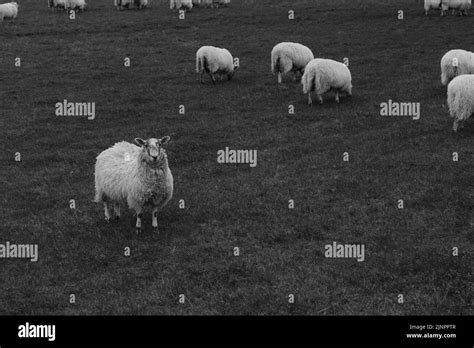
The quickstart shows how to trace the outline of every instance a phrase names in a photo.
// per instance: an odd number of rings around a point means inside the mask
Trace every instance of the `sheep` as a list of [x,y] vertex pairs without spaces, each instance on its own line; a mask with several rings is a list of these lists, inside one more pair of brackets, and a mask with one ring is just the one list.
[[66,0],[66,9],[77,10],[79,10],[84,11],[87,5],[85,1],[86,0]]
[[449,83],[447,91],[447,100],[450,116],[454,118],[453,130],[455,133],[460,125],[462,129],[463,124],[474,112],[474,74],[464,74],[466,75],[457,76]]
[[169,167],[166,153],[162,146],[170,141],[169,135],[160,139],[152,138],[145,140],[136,137],[135,143],[139,146],[123,141],[98,154],[95,166],[95,202],[104,202],[105,220],[109,223],[111,216],[110,210],[113,205],[115,218],[120,219],[120,201],[126,200],[129,208],[134,210],[137,216],[136,223],[136,232],[140,232],[142,226],[141,221],[145,205],[152,205],[152,224],[154,231],[158,232],[157,214],[170,200],[173,195],[173,177]]
[[202,6],[207,8],[208,7],[214,8],[215,7],[222,7],[220,6],[227,7],[229,3],[230,5],[230,0],[200,0],[200,2],[202,5]]
[[302,44],[290,42],[282,42],[273,47],[271,54],[271,70],[273,74],[278,73],[278,83],[282,84],[282,75],[292,71],[296,73],[298,70],[302,76],[304,74],[304,70],[309,61],[310,61],[315,57],[310,49]]
[[66,0],[48,0],[48,7],[51,8],[66,8]]
[[114,0],[114,6],[118,8],[119,10],[123,10],[125,8],[129,9],[130,7],[130,5],[134,5],[137,9],[142,9],[148,7],[148,0]]
[[440,9],[441,7],[441,0],[424,0],[424,4],[425,14],[427,16],[429,12],[430,9]]
[[17,18],[18,12],[18,4],[15,2],[9,2],[11,3],[0,4],[0,22],[3,22],[4,19],[9,19],[13,20]]
[[440,65],[441,65],[441,81],[442,85],[446,86],[453,78],[459,75],[468,74],[474,74],[474,53],[465,50],[459,49],[455,49],[449,51],[442,57]]
[[455,10],[458,10],[460,15],[467,15],[468,13],[469,8],[470,10],[472,4],[472,0],[441,0],[441,7],[442,11],[441,15],[444,16],[449,9],[453,9],[453,14]]
[[203,78],[204,72],[207,72],[211,78],[214,85],[216,82],[214,74],[219,74],[222,78],[222,75],[226,75],[228,80],[231,80],[235,72],[238,68],[238,66],[234,66],[233,58],[231,54],[227,49],[210,46],[203,46],[197,51],[196,56],[196,72],[200,74],[200,82],[203,83]]
[[192,0],[170,0],[170,9],[172,10],[176,9],[179,10],[181,9],[190,10],[193,8],[193,4]]
[[348,68],[345,64],[329,59],[321,59],[317,58],[310,61],[307,65],[304,74],[302,78],[303,92],[308,94],[308,104],[312,105],[311,92],[315,90],[320,104],[324,103],[321,95],[328,91],[333,90],[335,91],[335,101],[339,103],[339,92],[346,92],[350,97],[352,94],[352,81],[351,74]]

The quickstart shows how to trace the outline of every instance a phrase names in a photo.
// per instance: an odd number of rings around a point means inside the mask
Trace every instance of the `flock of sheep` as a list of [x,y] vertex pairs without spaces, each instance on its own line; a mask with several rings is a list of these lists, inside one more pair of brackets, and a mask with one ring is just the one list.
[[425,15],[428,15],[431,9],[441,9],[441,16],[445,16],[448,10],[451,9],[454,15],[456,9],[460,15],[467,15],[470,8],[471,8],[471,4],[472,0],[424,0]]
[[[118,143],[101,153],[97,158],[95,169],[96,202],[104,202],[106,222],[110,220],[113,207],[116,217],[120,217],[119,202],[126,200],[130,209],[137,213],[136,230],[141,231],[142,212],[146,205],[151,205],[153,212],[152,226],[157,232],[157,213],[171,199],[173,191],[173,178],[169,168],[166,153],[162,146],[169,141],[169,136],[158,140],[153,138],[148,140],[135,139],[136,145],[125,142]],[[335,100],[339,103],[339,93],[352,94],[352,76],[346,64],[329,59],[314,58],[312,51],[301,43],[283,42],[276,45],[271,51],[271,71],[278,76],[278,83],[282,83],[283,75],[291,72],[302,75],[303,92],[308,94],[308,104],[312,104],[311,92],[315,91],[319,103],[323,102],[322,95],[332,90],[335,94]],[[474,113],[474,53],[463,50],[451,50],[442,57],[441,64],[441,83],[448,86],[448,104],[451,115],[454,119],[453,131],[457,131],[458,127]],[[230,81],[238,67],[231,54],[227,49],[210,46],[203,46],[196,52],[196,71],[200,76],[200,82],[203,83],[203,75],[207,73],[216,85],[215,75],[225,76]]]
[[[171,138],[167,136],[160,139],[135,139],[136,145],[126,142],[120,142],[99,154],[95,166],[95,202],[103,202],[106,222],[110,221],[112,214],[116,219],[120,217],[120,201],[127,200],[128,207],[134,210],[137,216],[136,225],[137,232],[141,230],[142,213],[146,205],[152,205],[152,226],[157,232],[158,228],[157,217],[158,211],[168,203],[173,194],[173,180],[164,146]],[[279,84],[283,83],[283,76],[291,72],[302,75],[301,80],[303,91],[308,97],[308,104],[312,104],[311,93],[315,92],[319,104],[323,103],[322,95],[331,91],[335,93],[335,99],[338,104],[340,92],[352,96],[352,76],[346,64],[330,59],[315,58],[311,50],[302,44],[290,42],[283,42],[275,45],[271,52],[271,72],[277,74]],[[441,82],[447,89],[447,101],[450,114],[454,119],[453,130],[456,131],[474,112],[474,53],[459,49],[448,51],[441,59]],[[209,75],[213,84],[216,84],[215,74],[231,80],[239,66],[227,49],[210,46],[203,46],[196,52],[196,71],[200,76],[201,84],[205,73]],[[426,14],[432,8],[441,8],[443,16],[448,9],[458,10],[461,15],[466,14],[471,5],[471,0],[425,0],[425,8]],[[194,6],[226,6],[231,0],[170,0],[170,8],[190,10]],[[48,0],[48,5],[53,8],[76,9],[84,10],[86,6],[85,0]],[[18,3],[12,2],[0,5],[0,18],[16,18],[18,11]],[[114,0],[116,8],[123,9],[133,6],[139,9],[148,6],[148,0]]]
[[[230,0],[170,0],[170,9],[178,9],[191,10],[194,6],[201,7],[214,7],[227,6],[230,2]],[[53,8],[71,10],[85,10],[87,5],[85,0],[48,0],[48,7]],[[148,7],[149,1],[147,0],[114,0],[115,7],[122,10],[134,7],[138,9],[142,9]]]

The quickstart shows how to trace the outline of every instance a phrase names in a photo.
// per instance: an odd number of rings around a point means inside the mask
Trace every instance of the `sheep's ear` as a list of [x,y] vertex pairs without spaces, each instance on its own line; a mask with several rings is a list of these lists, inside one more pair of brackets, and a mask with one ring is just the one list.
[[140,146],[144,146],[146,143],[146,141],[140,138],[135,138],[134,140],[136,144]]
[[162,145],[166,144],[170,141],[170,137],[168,136],[166,136],[160,139],[161,146]]

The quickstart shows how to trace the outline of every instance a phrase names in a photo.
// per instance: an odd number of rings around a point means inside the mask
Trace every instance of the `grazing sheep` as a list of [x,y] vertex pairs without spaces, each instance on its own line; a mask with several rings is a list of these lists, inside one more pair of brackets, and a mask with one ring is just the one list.
[[303,88],[303,92],[308,94],[308,104],[312,105],[311,92],[316,90],[317,97],[320,104],[324,103],[321,95],[328,91],[333,90],[335,91],[335,99],[338,104],[339,102],[339,92],[346,92],[349,96],[352,95],[352,81],[351,74],[348,68],[345,64],[329,59],[314,59],[307,64],[302,80]]
[[84,11],[87,5],[85,1],[86,0],[66,0],[66,8],[68,9],[75,10],[79,10]]
[[441,5],[442,11],[441,15],[444,16],[449,9],[453,9],[453,14],[455,10],[458,10],[460,15],[467,15],[469,10],[470,9],[472,4],[472,0],[441,0]]
[[152,224],[156,233],[158,231],[157,212],[166,205],[173,196],[173,177],[169,168],[166,153],[162,146],[170,140],[169,135],[159,139],[152,138],[147,140],[136,138],[135,143],[139,146],[123,141],[104,151],[99,154],[95,166],[95,202],[104,202],[105,218],[108,223],[111,216],[110,210],[113,205],[116,218],[120,217],[119,201],[126,200],[129,208],[134,210],[137,215],[136,226],[137,233],[141,230],[141,219],[145,205],[151,205],[153,217]]
[[232,1],[228,0],[200,0],[200,5],[207,8],[208,7],[214,8],[215,7],[227,7],[230,3]]
[[207,8],[208,7],[213,7],[213,2],[214,4],[213,0],[203,0],[201,1],[202,5],[203,6]]
[[470,74],[467,74],[456,77],[449,83],[447,93],[447,101],[449,108],[450,116],[454,118],[453,131],[456,132],[459,126],[462,128],[464,121],[468,119],[474,112],[474,75]]
[[440,9],[441,7],[441,0],[424,0],[424,4],[425,14],[427,16],[429,12],[430,9]]
[[59,8],[66,9],[67,6],[66,1],[68,0],[48,0],[48,7],[50,8],[54,8],[58,9]]
[[131,5],[138,9],[142,9],[147,7],[148,5],[148,0],[114,0],[114,4],[118,9],[122,10],[125,8],[129,9]]
[[193,4],[192,0],[170,0],[170,9],[173,10],[177,9],[178,10],[183,9],[187,10],[191,10],[193,8]]
[[307,47],[298,43],[286,42],[282,42],[273,47],[271,54],[271,70],[273,74],[278,73],[278,83],[282,84],[282,75],[292,71],[296,73],[298,70],[303,76],[306,65],[314,58],[312,51]]
[[18,13],[18,4],[15,2],[9,2],[11,3],[0,4],[0,22],[3,22],[4,19],[9,19],[13,20],[17,17]]
[[448,51],[442,58],[441,61],[441,83],[445,86],[455,77],[459,75],[468,74],[474,74],[474,53],[460,49],[456,49]]
[[204,72],[207,72],[211,78],[214,85],[216,83],[215,79],[214,74],[219,74],[222,78],[223,74],[227,76],[228,80],[231,80],[235,72],[238,68],[238,66],[234,66],[233,58],[231,54],[227,49],[210,46],[203,46],[197,51],[196,56],[196,72],[200,74],[200,82],[203,83],[203,78]]

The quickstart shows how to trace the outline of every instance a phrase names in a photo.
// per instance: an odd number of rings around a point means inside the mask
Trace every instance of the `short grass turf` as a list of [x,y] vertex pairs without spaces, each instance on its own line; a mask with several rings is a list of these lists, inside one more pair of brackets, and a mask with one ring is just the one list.
[[[1,24],[0,80],[1,144],[1,243],[38,243],[39,261],[0,259],[0,314],[36,314],[301,315],[344,315],[473,314],[472,256],[473,228],[473,146],[474,126],[471,120],[459,134],[453,134],[446,104],[446,88],[440,85],[439,60],[450,48],[471,48],[474,16],[440,18],[437,12],[424,17],[422,1],[354,0],[309,1],[234,0],[227,9],[194,9],[181,21],[165,1],[152,0],[149,10],[116,11],[110,1],[91,0],[87,11],[70,20],[65,12],[47,9],[45,1],[23,0],[17,22]],[[95,157],[117,141],[171,135],[168,149],[170,166],[175,178],[175,197],[159,216],[160,235],[152,234],[150,213],[145,214],[143,234],[134,234],[134,213],[127,211],[120,222],[104,224],[102,206],[93,202]],[[288,76],[280,87],[270,71],[271,47],[282,41],[296,41],[311,47],[316,56],[341,60],[347,56],[353,77],[354,95],[337,105],[330,94],[323,105],[308,106],[300,84]],[[226,47],[240,60],[240,69],[233,80],[199,85],[195,71],[195,53],[202,44]],[[380,116],[380,103],[390,100],[421,103],[421,120]],[[324,246],[333,242],[365,244],[365,261],[324,258]],[[96,119],[54,116],[56,101],[96,102]],[[217,164],[218,149],[258,149],[258,166]],[[124,67],[124,57],[131,57],[131,68]],[[16,152],[22,153],[21,163],[13,160]],[[125,247],[131,247],[131,257],[124,257]],[[70,293],[76,296],[76,304],[69,304]],[[16,56],[21,58],[21,68],[14,66]],[[186,296],[185,304],[178,303],[180,293]],[[398,10],[404,10],[404,20],[398,20]],[[77,209],[70,209],[70,199],[75,199]],[[289,304],[289,294],[295,294],[295,304]],[[295,20],[288,20],[289,11],[294,10]],[[179,105],[185,105],[185,115],[179,114]],[[295,115],[289,115],[289,104],[295,107]],[[343,152],[349,153],[349,162],[343,162]],[[398,199],[404,200],[404,209],[398,209]],[[295,209],[289,209],[289,200],[295,200]],[[185,201],[185,209],[179,209],[180,199]],[[241,256],[232,254],[237,246]],[[397,302],[401,293],[405,303]]]

